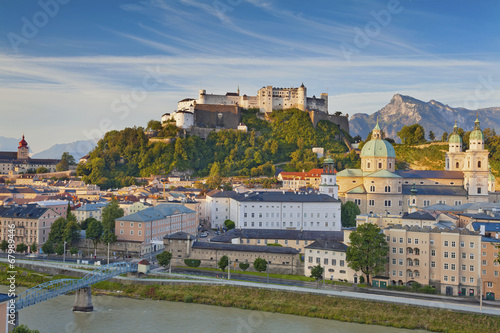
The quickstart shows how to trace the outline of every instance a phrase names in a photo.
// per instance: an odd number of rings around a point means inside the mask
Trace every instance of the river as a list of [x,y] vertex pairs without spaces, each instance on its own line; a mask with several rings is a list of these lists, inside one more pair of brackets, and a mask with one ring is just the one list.
[[[81,333],[90,332],[94,333],[159,332],[179,333],[192,332],[208,332],[227,333],[232,332],[245,333],[254,332],[295,333],[309,332],[313,333],[324,332],[349,333],[385,333],[420,332],[413,330],[407,330],[377,326],[372,326],[321,319],[256,311],[238,309],[188,303],[134,299],[106,296],[93,296],[94,313],[73,313],[72,308],[74,301],[74,295],[64,295],[27,308],[20,311],[20,323],[44,333]],[[0,286],[0,292],[6,292],[7,286]],[[17,292],[23,292],[25,288],[18,288]]]

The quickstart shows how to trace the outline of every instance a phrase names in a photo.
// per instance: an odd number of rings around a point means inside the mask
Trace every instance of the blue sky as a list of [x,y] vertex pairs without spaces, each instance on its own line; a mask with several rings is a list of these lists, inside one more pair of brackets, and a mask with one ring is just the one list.
[[264,85],[288,87],[306,84],[309,96],[329,92],[330,113],[339,110],[351,115],[355,113],[373,113],[387,104],[395,93],[406,94],[425,101],[434,99],[454,107],[476,108],[500,105],[500,46],[498,17],[500,13],[500,1],[437,1],[433,0],[345,1],[204,0],[165,1],[29,0],[0,2],[0,110],[2,117],[0,136],[19,137],[24,131],[34,153],[54,144],[96,138],[107,130],[145,124],[176,108],[176,102],[186,97],[196,97],[198,89],[206,89],[208,93],[234,92],[239,84],[242,93],[253,95]]

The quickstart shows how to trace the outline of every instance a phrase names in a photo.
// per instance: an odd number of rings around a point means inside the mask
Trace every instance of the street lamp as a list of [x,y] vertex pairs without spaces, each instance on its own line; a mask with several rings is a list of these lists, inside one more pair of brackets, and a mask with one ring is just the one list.
[[67,242],[65,240],[64,242],[64,246],[63,259],[63,263],[65,263],[65,258],[66,250],[66,246]]

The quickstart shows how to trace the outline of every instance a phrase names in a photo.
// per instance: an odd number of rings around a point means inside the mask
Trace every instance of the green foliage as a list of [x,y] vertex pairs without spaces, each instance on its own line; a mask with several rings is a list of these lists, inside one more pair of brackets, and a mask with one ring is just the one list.
[[388,249],[386,238],[379,227],[370,223],[366,223],[357,227],[357,230],[352,232],[349,237],[351,243],[346,252],[348,266],[354,270],[363,272],[367,278],[367,283],[370,284],[370,275],[375,275],[384,271]]
[[172,258],[172,253],[168,251],[163,251],[163,252],[155,256],[157,260],[159,265],[163,266],[165,268],[169,265]]
[[[136,177],[146,177],[152,174],[167,174],[175,170],[183,171],[192,170],[194,176],[202,177],[210,175],[208,184],[211,189],[220,186],[219,177],[240,176],[262,176],[273,177],[276,170],[273,164],[291,161],[284,169],[290,171],[300,171],[317,166],[319,161],[310,149],[317,146],[322,147],[334,153],[343,153],[347,150],[345,144],[338,140],[343,133],[335,124],[321,120],[314,129],[307,113],[296,109],[272,112],[270,121],[263,120],[257,109],[243,110],[242,121],[249,127],[249,132],[226,130],[211,133],[205,142],[197,136],[176,137],[175,142],[168,144],[159,142],[149,144],[143,128],[127,128],[121,131],[108,131],[91,153],[87,164],[78,164],[77,173],[85,182],[99,185],[103,188],[118,187],[133,185]],[[168,124],[159,135],[165,137],[176,136],[177,130],[174,124]]]
[[73,255],[77,254],[79,252],[78,248],[73,246],[73,247],[70,248],[69,252]]
[[432,131],[430,131],[429,134],[429,139],[430,141],[434,141],[436,137],[435,138],[435,133]]
[[23,253],[27,251],[28,249],[28,245],[25,244],[25,243],[21,243],[16,246],[16,252]]
[[117,241],[117,237],[115,233],[107,229],[106,229],[101,236],[101,241],[106,244],[111,244],[116,242]]
[[445,132],[443,132],[441,139],[442,142],[446,142],[448,139],[448,134],[445,130]]
[[4,239],[0,244],[0,249],[5,253],[8,249],[9,244],[7,240]]
[[104,231],[104,228],[101,222],[97,220],[93,221],[92,221],[86,230],[86,239],[91,239],[93,242],[94,247],[94,251],[95,251],[99,242]]
[[147,127],[146,130],[151,130],[158,131],[162,129],[162,125],[160,121],[152,120],[151,120],[147,123]]
[[65,254],[64,253],[64,245],[65,244],[61,243],[57,245],[55,249],[55,252],[59,255]]
[[253,265],[255,270],[259,272],[261,272],[266,271],[267,267],[267,262],[266,260],[259,257],[255,259]]
[[77,223],[77,222],[72,220],[72,221],[67,222],[64,232],[63,236],[63,240],[67,242],[69,244],[71,244],[80,238],[80,228]]
[[42,245],[42,249],[43,253],[47,254],[48,255],[53,254],[55,252],[53,243],[49,240]]
[[36,253],[38,249],[38,246],[36,242],[33,242],[30,246],[30,250],[32,253]]
[[21,325],[17,327],[12,330],[12,333],[40,333],[40,331],[31,329],[27,326],[23,324],[21,324]]
[[311,270],[311,277],[316,279],[317,280],[322,279],[324,270],[324,268],[320,266],[322,265],[317,264],[319,265],[314,266]]
[[229,264],[229,258],[225,255],[223,255],[220,259],[217,264],[219,268],[223,271],[225,271],[225,269]]
[[419,124],[415,124],[408,126],[404,126],[401,130],[397,132],[398,137],[401,139],[403,144],[408,145],[414,145],[424,143],[426,142],[425,135],[425,131],[423,127]]
[[184,259],[184,263],[189,267],[199,267],[201,263],[201,260],[195,259]]
[[90,224],[94,221],[98,221],[95,218],[91,217],[90,217],[79,223],[79,225],[81,230],[86,230]]
[[61,217],[57,219],[56,219],[52,225],[51,224],[50,232],[48,238],[48,240],[52,242],[53,243],[58,244],[64,241],[64,235],[66,228],[67,222],[65,218]]
[[250,266],[250,264],[249,263],[245,263],[241,262],[239,263],[239,267],[242,271],[246,271]]
[[268,243],[267,246],[269,246],[282,247],[282,245],[278,243]]
[[341,222],[343,227],[355,227],[356,225],[356,216],[360,214],[360,210],[357,204],[351,201],[344,202],[346,203],[341,204]]
[[228,231],[229,230],[234,229],[235,227],[235,222],[229,219],[228,219],[224,221],[224,224]]
[[423,148],[412,146],[395,144],[394,147],[398,158],[396,162],[396,166],[399,170],[408,168],[408,164],[416,164],[427,169],[434,170],[443,170],[445,165],[445,155],[448,150],[448,144],[431,145]]
[[61,160],[56,166],[56,171],[65,171],[69,170],[69,166],[72,165],[76,165],[74,157],[67,152],[64,152],[62,155]]
[[118,205],[118,201],[113,199],[107,206],[102,209],[102,223],[105,230],[108,230],[114,233],[115,227],[115,221],[116,219],[124,216],[124,210]]
[[43,173],[48,173],[49,170],[45,167],[40,167],[36,169],[36,173],[38,174]]
[[365,282],[365,278],[362,274],[359,278],[359,282],[360,284],[364,284]]

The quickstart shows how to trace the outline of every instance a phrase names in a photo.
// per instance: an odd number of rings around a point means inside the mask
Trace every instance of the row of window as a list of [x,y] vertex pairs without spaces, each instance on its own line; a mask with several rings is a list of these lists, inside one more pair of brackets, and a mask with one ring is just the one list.
[[[265,223],[265,227],[274,227],[274,226],[278,227],[280,226],[279,222],[270,221],[266,221]],[[296,227],[294,226],[300,227],[302,223],[298,222],[289,222],[288,225],[290,227]],[[325,227],[329,227],[329,222],[316,222],[316,227],[320,227],[323,223]],[[251,228],[256,226],[256,222],[251,221],[250,224]],[[244,227],[248,227],[249,223],[246,221],[244,221],[243,224]],[[258,222],[258,227],[262,227],[264,226],[263,222]],[[287,227],[287,222],[282,222],[282,227]],[[310,227],[314,227],[314,222],[310,222]],[[307,227],[308,223],[304,222],[302,226]],[[333,227],[334,227],[336,223],[335,222],[331,222]]]
[[[275,213],[266,213],[266,217],[272,217],[270,218],[277,217],[279,217],[279,213],[276,213],[276,216],[275,215]],[[257,217],[256,216],[256,213],[252,213],[249,215],[253,218]],[[258,213],[258,217],[261,218],[263,217],[263,213]],[[282,217],[284,218],[288,217],[286,215],[286,213],[282,213]],[[320,213],[316,213],[316,218],[320,218]],[[325,218],[329,218],[329,214],[327,213],[325,213]],[[295,213],[289,213],[289,217],[293,217],[294,216],[293,214]],[[313,218],[314,218],[314,213],[310,213],[310,217]],[[244,213],[244,217],[246,218],[248,217],[248,213]],[[300,217],[300,213],[296,213],[296,217],[298,218]],[[307,218],[307,213],[304,213],[304,218]],[[335,212],[334,214],[333,212],[332,217],[335,218],[336,216]]]
[[[329,265],[330,260],[328,258],[324,258],[323,263],[325,265]],[[331,259],[331,264],[332,266],[336,266],[337,264],[337,260],[335,259]],[[320,257],[316,257],[315,261],[317,265],[318,264],[321,264],[321,259]],[[339,266],[344,267],[345,265],[345,261],[343,260],[339,260]],[[311,256],[308,257],[308,262],[311,263],[313,263],[313,257]]]

